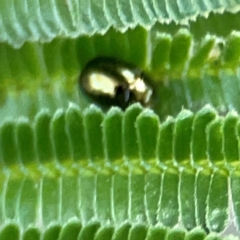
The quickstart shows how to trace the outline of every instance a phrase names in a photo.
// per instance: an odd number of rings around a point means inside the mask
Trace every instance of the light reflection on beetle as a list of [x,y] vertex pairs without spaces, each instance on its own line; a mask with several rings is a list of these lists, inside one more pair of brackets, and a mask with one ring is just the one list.
[[150,106],[153,93],[153,88],[152,88],[146,75],[140,70],[133,65],[127,63],[110,57],[99,57],[94,59],[87,63],[81,74],[80,79],[80,87],[82,91],[98,104],[104,107],[118,106],[124,109],[133,103],[140,102],[144,106]]

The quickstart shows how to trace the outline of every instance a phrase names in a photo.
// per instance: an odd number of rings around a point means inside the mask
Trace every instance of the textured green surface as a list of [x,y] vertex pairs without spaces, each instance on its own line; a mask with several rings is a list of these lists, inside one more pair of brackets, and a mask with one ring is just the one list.
[[[166,239],[223,239],[215,232],[207,236],[208,231],[222,232],[231,221],[229,216],[233,216],[238,229],[240,225],[239,194],[239,114],[240,108],[239,71],[240,41],[239,0],[219,1],[124,0],[111,1],[99,0],[40,1],[20,0],[0,0],[0,163],[2,167],[0,173],[0,239],[115,239]],[[150,77],[154,92],[151,109],[144,109],[137,103],[124,112],[114,107],[108,112],[102,112],[100,106],[89,106],[92,102],[79,91],[78,80],[82,69],[87,62],[96,56],[111,56],[134,64]]]
[[[38,114],[33,122],[20,118],[16,123],[7,121],[0,129],[1,133],[11,130],[13,134],[17,150],[15,156],[17,162],[6,163],[6,158],[2,155],[1,162],[3,167],[11,174],[10,178],[5,177],[4,171],[0,174],[2,181],[2,198],[5,204],[0,207],[1,219],[5,217],[19,222],[24,229],[33,224],[41,217],[44,226],[48,227],[53,222],[66,223],[68,219],[75,218],[86,224],[93,219],[98,219],[101,223],[114,222],[119,224],[128,219],[132,222],[155,223],[160,222],[166,226],[172,227],[180,220],[186,229],[192,229],[196,226],[200,226],[219,232],[225,228],[227,222],[229,190],[235,199],[234,212],[238,215],[238,188],[239,176],[237,172],[232,172],[233,166],[237,166],[236,159],[225,161],[225,157],[234,150],[237,146],[228,142],[229,134],[234,134],[235,138],[229,137],[233,144],[239,137],[238,132],[230,129],[236,129],[239,116],[235,113],[229,114],[225,117],[218,117],[213,109],[207,106],[195,114],[189,111],[183,110],[175,119],[171,118],[161,125],[158,116],[148,109],[141,108],[139,104],[134,104],[124,113],[117,108],[111,109],[107,114],[103,114],[100,109],[92,106],[81,115],[78,106],[70,105],[66,111],[58,111],[50,118],[46,111]],[[70,144],[76,136],[85,144],[88,158],[83,158],[79,153],[79,149]],[[42,141],[38,131],[43,126],[48,126],[44,132],[50,142]],[[112,125],[112,121],[119,125],[123,135],[109,130]],[[125,137],[127,133],[127,129],[131,130],[131,145],[126,145]],[[100,231],[98,235],[110,236],[113,232],[111,228]],[[199,150],[195,147],[197,137],[205,143]],[[167,152],[156,157],[158,147],[163,147]],[[87,131],[82,135],[76,135],[75,131],[83,129],[82,123]],[[169,133],[173,136],[168,143],[164,142]],[[121,149],[117,149],[122,144],[126,147],[124,156]],[[49,230],[49,234],[57,234],[55,230]],[[46,156],[50,161],[40,161]],[[110,140],[113,133],[115,142]],[[230,176],[231,184],[229,189],[228,182]],[[133,117],[132,126],[128,125]],[[190,162],[189,156],[195,156]],[[133,239],[136,230],[132,230]],[[32,146],[39,146],[34,151]],[[74,229],[79,225],[73,224]],[[149,137],[152,141],[146,141]],[[216,149],[222,149],[221,153]],[[72,159],[72,156],[80,156]],[[227,131],[222,129],[231,128]],[[41,160],[36,163],[35,159]]]
[[196,172],[192,169],[182,170],[180,177],[179,189],[180,205],[180,210],[181,220],[183,224],[186,229],[191,229],[195,227],[196,225],[196,212],[195,203],[192,199],[192,198],[195,194],[195,180]]
[[[147,227],[141,224],[136,224],[134,225],[127,222],[123,225],[118,228],[114,228],[113,226],[109,225],[105,226],[101,226],[99,222],[94,222],[84,226],[81,226],[80,222],[72,220],[64,225],[62,228],[57,225],[53,225],[44,231],[40,232],[34,228],[30,228],[23,232],[23,240],[32,239],[62,239],[80,239],[82,240],[87,239],[91,240],[100,239],[126,240],[141,239],[151,240],[160,239],[166,239],[201,240],[209,240],[230,239],[228,238],[221,238],[216,234],[212,234],[208,235],[200,228],[195,228],[191,231],[188,232],[181,228],[175,228],[171,229],[162,227],[161,226]],[[19,228],[15,225],[10,223],[1,228],[1,239],[19,239]],[[5,238],[8,236],[10,238]]]
[[[205,163],[207,159],[207,151],[206,126],[216,117],[216,113],[214,109],[210,106],[208,105],[205,107],[196,114],[194,119],[193,122],[192,136],[191,149],[193,156],[193,162],[197,164]],[[199,139],[203,140],[200,145],[199,143]]]
[[139,149],[141,149],[140,154],[140,159],[146,162],[157,159],[156,158],[156,154],[157,144],[159,133],[159,120],[157,116],[155,115],[153,111],[147,110],[146,110],[139,115],[136,121],[136,126],[137,136],[139,140]]
[[122,127],[123,115],[122,111],[118,108],[112,108],[108,113],[104,120],[103,124],[104,128],[104,140],[106,143],[106,148],[105,150],[107,155],[106,155],[109,162],[114,163],[122,158],[123,154],[123,141],[119,141],[119,139],[122,139]]
[[[210,229],[218,232],[224,230],[228,217],[228,178],[227,173],[223,171],[223,172],[218,173],[214,173],[211,177],[211,181],[209,191],[208,199],[207,218],[207,222],[208,226],[211,226]],[[220,197],[215,197],[218,195]]]
[[[223,8],[231,12],[236,12],[239,5],[239,1],[218,1],[207,3],[203,1],[186,2],[182,1],[174,2],[168,1],[156,1],[148,2],[147,0],[139,1],[130,1],[108,2],[92,0],[93,1],[73,0],[66,3],[55,1],[49,2],[41,1],[38,3],[31,4],[28,12],[25,6],[29,1],[23,1],[19,2],[2,0],[1,5],[1,13],[2,19],[0,27],[3,33],[1,37],[1,41],[7,41],[14,45],[18,46],[27,40],[35,40],[48,41],[57,36],[63,37],[68,36],[74,37],[79,34],[91,34],[96,31],[100,32],[104,32],[111,26],[121,30],[128,28],[130,26],[135,26],[139,24],[145,26],[152,26],[157,20],[162,23],[173,20],[177,22],[185,22],[198,16],[204,15],[215,12],[221,13],[220,9]],[[214,29],[212,25],[217,19],[213,18],[210,30]],[[18,23],[15,25],[11,24],[13,19]],[[226,21],[229,17],[221,17]],[[228,28],[234,24],[228,26],[226,22]]]
[[189,163],[190,151],[190,144],[192,132],[192,130],[193,114],[189,111],[184,110],[180,112],[181,113],[177,116],[176,120],[174,132],[174,146],[173,144],[174,157],[176,160],[178,164],[184,163],[187,160]]

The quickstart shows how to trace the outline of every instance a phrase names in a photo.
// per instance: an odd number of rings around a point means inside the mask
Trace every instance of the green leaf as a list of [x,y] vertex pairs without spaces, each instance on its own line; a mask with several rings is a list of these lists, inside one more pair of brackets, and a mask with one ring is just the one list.
[[[179,217],[185,228],[191,229],[198,225],[217,231],[221,231],[226,227],[229,190],[231,189],[235,200],[235,184],[238,180],[237,175],[231,172],[234,162],[225,162],[225,156],[237,146],[225,144],[231,132],[237,137],[236,126],[236,113],[219,118],[213,109],[207,106],[195,114],[187,110],[182,111],[176,119],[168,119],[160,125],[158,117],[150,110],[143,110],[139,104],[132,105],[124,114],[117,108],[111,109],[107,114],[103,114],[101,110],[93,106],[85,110],[82,116],[77,106],[70,104],[66,112],[58,109],[50,120],[48,113],[44,111],[37,115],[34,121],[30,122],[23,119],[2,125],[0,132],[7,128],[15,129],[17,142],[22,144],[16,144],[16,158],[21,160],[23,171],[17,168],[18,162],[3,165],[15,178],[5,179],[2,171],[2,178],[6,185],[5,194],[1,195],[5,200],[5,207],[3,211],[8,217],[20,220],[22,225],[26,228],[41,216],[44,225],[48,226],[54,221],[66,221],[77,216],[87,223],[96,217],[104,224],[109,218],[120,224],[129,218],[133,222],[139,221],[155,223],[160,222],[166,226],[171,227],[178,223]],[[76,132],[85,127],[84,141],[89,150],[90,159],[83,159],[81,155],[74,160],[74,165],[70,165],[73,161],[69,154],[61,151],[72,149],[72,142],[76,144],[66,127],[73,123],[74,118]],[[117,148],[116,144],[122,142],[128,131],[132,131],[130,148],[123,153],[121,149],[116,156],[116,161],[111,161],[112,148]],[[42,167],[36,168],[36,155],[32,147],[37,145],[40,153],[42,148],[47,146],[47,152],[55,152],[57,159],[51,163],[43,158],[49,159],[50,154],[42,155],[43,161],[37,163]],[[198,142],[202,141],[206,145],[199,152],[200,156],[207,151],[206,157],[209,161],[204,161],[204,156],[190,160],[193,151],[198,153],[191,143],[197,142],[197,136],[201,137]],[[52,141],[46,145],[46,141],[40,141],[39,130],[41,126],[52,126],[44,129],[45,134]],[[123,134],[115,134],[116,143],[109,141],[116,126],[112,121],[122,127]],[[158,159],[156,154],[159,150],[159,146],[169,146],[169,153]],[[228,187],[227,180],[229,176],[234,179],[232,188]],[[167,138],[169,129],[173,138]],[[35,211],[40,203],[41,212]],[[166,144],[162,145],[166,139],[172,140]],[[223,130],[230,126],[230,131]],[[238,211],[237,204],[233,211]],[[221,153],[215,148],[222,149]],[[64,147],[67,142],[69,148]],[[196,194],[196,201],[192,196]],[[25,178],[21,180],[24,172]],[[201,166],[207,169],[201,170]],[[101,234],[105,234],[105,230]]]
[[[103,0],[71,0],[67,1],[43,0],[32,2],[25,0],[0,0],[0,17],[0,161],[2,167],[0,173],[0,239],[140,239],[225,239],[216,233],[206,234],[213,231],[221,232],[229,226],[229,216],[233,215],[237,228],[240,228],[239,214],[239,114],[240,109],[239,94],[239,1],[218,0],[214,1],[126,0],[107,1]],[[145,109],[139,104],[132,105],[124,112],[115,106],[105,113],[81,92],[79,86],[79,77],[86,63],[97,56],[110,56],[135,65],[147,75],[154,91],[151,109]],[[233,213],[228,211],[233,205]]]
[[18,239],[20,235],[20,231],[19,227],[15,224],[10,223],[6,225],[1,229],[0,236],[0,238],[4,240],[6,239],[10,239],[13,240]]

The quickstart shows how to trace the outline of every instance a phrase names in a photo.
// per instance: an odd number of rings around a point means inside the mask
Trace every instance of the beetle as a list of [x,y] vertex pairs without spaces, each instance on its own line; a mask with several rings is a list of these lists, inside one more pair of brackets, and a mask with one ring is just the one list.
[[97,57],[87,63],[80,76],[80,87],[83,92],[94,101],[98,104],[104,107],[108,108],[112,106],[118,106],[123,109],[125,109],[131,104],[136,102],[140,102],[144,106],[148,106],[151,104],[151,100],[153,93],[153,89],[149,82],[149,78],[139,69],[133,65],[117,59],[110,57]]

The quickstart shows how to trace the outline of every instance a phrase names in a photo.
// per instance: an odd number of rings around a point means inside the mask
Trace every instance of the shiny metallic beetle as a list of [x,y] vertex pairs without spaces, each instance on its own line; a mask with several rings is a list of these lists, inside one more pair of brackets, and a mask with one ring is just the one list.
[[87,63],[86,67],[82,72],[80,78],[80,86],[83,92],[84,92],[98,104],[104,107],[118,106],[124,109],[134,102],[140,102],[144,106],[149,106],[150,104],[153,91],[152,87],[147,82],[147,77],[138,69],[134,66],[130,64],[120,61],[114,58],[106,57],[98,57]]

